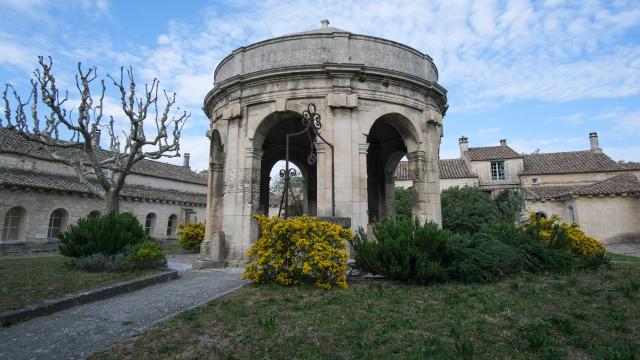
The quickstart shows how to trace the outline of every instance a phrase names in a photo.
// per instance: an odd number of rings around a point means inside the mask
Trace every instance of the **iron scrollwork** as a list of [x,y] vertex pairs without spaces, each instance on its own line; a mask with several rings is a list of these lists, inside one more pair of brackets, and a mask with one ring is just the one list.
[[309,154],[307,158],[307,164],[314,165],[317,161],[317,149],[315,143],[318,138],[324,143],[328,145],[331,149],[332,162],[331,163],[332,189],[332,216],[335,216],[335,187],[334,164],[334,149],[333,145],[324,139],[320,132],[322,128],[321,118],[320,114],[316,112],[316,105],[311,102],[303,112],[301,121],[303,126],[303,130],[286,135],[286,150],[285,169],[280,169],[280,177],[284,178],[284,188],[279,210],[278,216],[280,216],[284,204],[284,219],[288,218],[288,214],[289,208],[288,203],[288,194],[290,178],[297,175],[296,170],[289,167],[289,137],[301,135],[305,133],[309,136],[309,140],[311,145]]

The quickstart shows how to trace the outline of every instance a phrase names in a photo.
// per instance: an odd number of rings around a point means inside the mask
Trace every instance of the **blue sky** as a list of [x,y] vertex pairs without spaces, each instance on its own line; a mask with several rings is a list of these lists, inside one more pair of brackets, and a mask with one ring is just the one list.
[[[457,157],[458,151],[457,138],[462,135],[469,137],[471,146],[495,145],[504,137],[518,152],[580,150],[589,148],[588,132],[599,132],[601,147],[616,160],[640,161],[640,1],[415,1],[237,1],[128,1],[86,0],[82,1],[0,0],[0,83],[10,82],[24,92],[38,55],[52,55],[61,84],[71,89],[76,62],[97,66],[101,76],[118,71],[120,65],[132,66],[140,83],[159,77],[162,88],[176,92],[180,106],[193,112],[183,136],[182,151],[192,153],[192,168],[202,169],[207,167],[207,139],[202,135],[209,125],[201,110],[203,97],[212,87],[214,70],[219,61],[235,48],[275,36],[317,28],[321,19],[328,18],[332,26],[353,32],[377,36],[405,43],[432,56],[439,70],[441,84],[447,89],[450,108],[444,120],[444,135],[441,152],[443,158]],[[109,95],[104,109],[118,115],[117,100]]]

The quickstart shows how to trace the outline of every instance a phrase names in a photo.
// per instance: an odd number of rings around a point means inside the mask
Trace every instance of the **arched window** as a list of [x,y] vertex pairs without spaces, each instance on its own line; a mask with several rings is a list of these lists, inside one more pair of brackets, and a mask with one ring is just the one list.
[[150,213],[146,216],[145,223],[145,234],[150,235],[154,233],[156,221],[156,217],[155,213]]
[[175,236],[176,232],[177,220],[177,215],[173,214],[169,216],[167,226],[167,231],[166,235],[169,236]]
[[60,208],[53,211],[50,216],[48,231],[48,238],[53,239],[58,237],[58,234],[66,229],[68,218],[68,212],[61,208]]
[[101,212],[97,210],[96,210],[89,212],[88,218],[97,218],[101,216]]
[[17,206],[10,209],[7,212],[5,216],[2,235],[2,240],[20,240],[21,233],[22,229],[23,220],[25,215],[25,209],[19,206]]
[[543,211],[539,211],[535,213],[535,216],[537,220],[543,219],[547,219],[547,217],[546,213],[542,212]]

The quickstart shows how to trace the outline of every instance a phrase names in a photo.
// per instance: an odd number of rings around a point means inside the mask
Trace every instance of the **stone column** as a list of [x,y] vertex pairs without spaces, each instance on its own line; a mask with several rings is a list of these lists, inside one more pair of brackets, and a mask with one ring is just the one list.
[[197,269],[223,267],[227,265],[224,259],[225,235],[222,229],[222,216],[221,212],[223,199],[224,187],[224,154],[212,154],[212,157],[217,157],[216,162],[210,162],[208,185],[209,189],[207,199],[205,235],[200,247],[200,255],[193,263],[193,268]]
[[316,142],[317,167],[316,186],[317,190],[316,197],[317,204],[316,204],[318,216],[331,216],[332,211],[331,174],[331,148],[322,142]]
[[418,150],[407,154],[409,165],[409,176],[413,182],[412,199],[412,215],[418,218],[421,223],[430,220],[434,221],[432,214],[429,210],[428,201],[428,194],[429,192],[426,173],[427,169],[427,159],[425,151]]
[[395,201],[395,175],[392,171],[391,173],[385,173],[385,182],[384,187],[385,185],[384,214],[386,216],[390,216],[395,214],[395,210],[396,206]]

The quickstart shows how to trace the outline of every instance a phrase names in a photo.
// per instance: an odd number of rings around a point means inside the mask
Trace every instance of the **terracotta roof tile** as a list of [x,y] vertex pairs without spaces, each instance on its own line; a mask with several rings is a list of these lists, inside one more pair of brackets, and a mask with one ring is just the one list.
[[439,161],[440,173],[440,178],[443,179],[469,178],[477,178],[469,169],[465,161],[461,159],[442,159]]
[[625,170],[622,166],[607,156],[606,154],[589,151],[576,151],[572,152],[563,152],[549,153],[525,155],[523,161],[524,169],[522,175],[553,174],[584,173],[591,172],[621,171]]
[[[81,193],[97,196],[90,186],[80,183],[76,177],[37,171],[0,167],[0,187],[21,187]],[[143,186],[129,185],[125,185],[121,192],[121,196],[148,200],[167,201],[195,204],[204,206],[206,203],[206,194],[155,188]]]
[[640,182],[634,174],[630,173],[625,173],[614,177],[579,189],[572,192],[572,194],[579,195],[605,195],[629,193],[640,193]]
[[640,182],[634,174],[630,173],[624,173],[602,181],[588,185],[576,185],[554,186],[538,185],[525,187],[525,198],[530,200],[549,199],[561,198],[574,195],[581,196],[615,195],[626,194],[640,194]]
[[504,145],[499,146],[481,147],[468,148],[467,154],[470,160],[475,161],[497,160],[502,159],[508,159],[521,158],[522,156],[508,146]]
[[[207,184],[206,178],[199,175],[187,168],[181,166],[145,159],[135,164],[132,169],[133,173],[199,184]],[[55,161],[47,147],[41,144],[27,140],[16,131],[0,127],[0,153],[9,153],[25,155],[46,160]],[[66,158],[85,158],[83,151],[78,149],[67,148],[65,149],[56,149],[56,153]],[[100,156],[105,158],[110,156],[111,152],[102,149]]]

